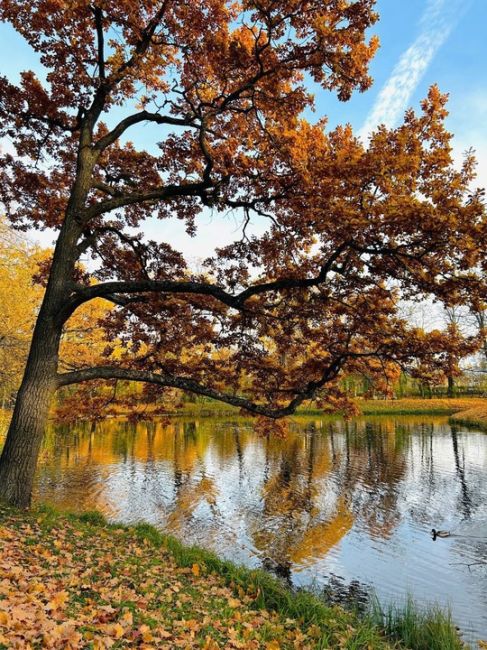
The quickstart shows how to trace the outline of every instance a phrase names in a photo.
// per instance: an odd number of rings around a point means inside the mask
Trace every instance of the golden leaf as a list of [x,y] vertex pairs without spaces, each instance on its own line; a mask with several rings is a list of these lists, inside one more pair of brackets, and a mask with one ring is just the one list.
[[128,610],[123,614],[122,619],[122,620],[125,624],[129,625],[132,625],[133,623],[133,615],[131,611],[129,610]]
[[119,639],[123,637],[125,631],[121,624],[120,623],[116,623],[110,627],[110,635],[114,637],[115,639]]
[[281,647],[278,641],[277,640],[273,640],[269,642],[267,642],[265,646],[266,650],[280,650]]
[[220,647],[217,641],[215,641],[212,637],[208,636],[207,636],[202,650],[220,650]]
[[46,609],[50,610],[54,610],[61,609],[66,603],[69,598],[68,591],[63,590],[56,593],[47,604]]

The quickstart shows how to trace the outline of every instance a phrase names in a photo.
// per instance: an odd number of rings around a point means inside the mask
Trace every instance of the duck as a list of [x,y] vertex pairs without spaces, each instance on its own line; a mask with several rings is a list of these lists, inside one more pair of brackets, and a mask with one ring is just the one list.
[[431,531],[432,537],[434,542],[437,538],[446,538],[450,536],[452,534],[448,531],[442,530],[437,530],[433,528]]

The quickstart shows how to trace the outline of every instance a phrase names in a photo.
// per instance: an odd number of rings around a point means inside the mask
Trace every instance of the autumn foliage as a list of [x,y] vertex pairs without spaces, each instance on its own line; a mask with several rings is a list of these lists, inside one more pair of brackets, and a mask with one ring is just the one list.
[[2,408],[10,407],[11,397],[17,388],[23,372],[36,312],[42,296],[42,288],[34,286],[32,278],[38,269],[38,263],[42,257],[41,251],[28,243],[22,235],[13,231],[4,220],[0,220],[0,382],[0,396]]
[[[46,293],[36,326],[31,353],[2,461],[10,485],[10,458],[21,458],[18,441],[36,399],[38,416],[29,439],[40,439],[49,401],[56,388],[90,380],[129,380],[149,383],[161,391],[179,389],[218,399],[262,416],[277,418],[293,412],[300,403],[319,395],[322,405],[342,406],[338,379],[344,371],[386,377],[393,365],[428,373],[437,371],[453,338],[447,334],[429,335],[408,325],[396,310],[401,299],[432,297],[448,304],[482,301],[485,291],[479,271],[485,263],[485,215],[481,192],[472,188],[475,162],[470,154],[458,170],[453,164],[450,135],[445,129],[446,97],[434,86],[417,114],[409,110],[397,129],[378,128],[364,144],[346,126],[328,130],[324,120],[312,125],[302,115],[314,102],[305,82],[309,78],[346,101],[353,91],[369,88],[368,64],[379,44],[365,35],[376,19],[372,0],[339,3],[334,0],[194,0],[74,2],[4,0],[0,12],[30,44],[47,70],[46,83],[30,71],[23,74],[18,86],[4,77],[0,82],[0,135],[9,137],[16,151],[0,157],[0,194],[8,216],[16,227],[54,227],[60,233],[51,265],[46,271]],[[219,249],[196,271],[168,241],[147,241],[143,234],[145,219],[177,216],[197,238],[199,216],[211,210],[215,218],[232,211],[243,224],[235,242]],[[114,306],[104,317],[104,363],[59,372],[59,340],[75,310],[98,297]],[[150,126],[151,146],[137,146],[137,134],[142,125]],[[38,448],[37,441],[22,472],[31,475]],[[250,220],[268,225],[260,236],[251,233]],[[80,258],[88,258],[93,277],[80,272]],[[113,341],[123,347],[115,355]]]

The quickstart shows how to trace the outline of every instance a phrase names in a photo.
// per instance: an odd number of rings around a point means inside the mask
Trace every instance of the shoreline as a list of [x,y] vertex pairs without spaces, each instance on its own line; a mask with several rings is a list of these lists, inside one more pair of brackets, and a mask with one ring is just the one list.
[[[371,415],[428,415],[451,416],[476,409],[484,409],[487,420],[487,398],[470,397],[472,398],[435,398],[431,399],[413,398],[408,398],[393,400],[357,400],[361,413],[354,417],[363,417]],[[234,407],[225,407],[221,408],[217,403],[200,405],[192,408],[186,406],[180,409],[156,414],[155,418],[229,418],[252,418],[250,414],[244,414],[238,409]],[[335,413],[311,407],[300,408],[289,418],[317,416],[332,419],[343,418],[343,413],[337,412]],[[129,417],[134,412],[124,411],[110,417],[123,418]],[[154,415],[149,408],[139,414],[149,419]]]
[[118,647],[163,648],[251,648],[267,650],[338,648],[381,650],[412,648],[419,650],[456,650],[464,647],[448,614],[436,608],[421,613],[410,600],[402,609],[376,607],[363,617],[327,603],[311,592],[291,589],[266,572],[238,566],[201,548],[185,546],[175,539],[144,523],[132,526],[110,524],[97,512],[78,514],[61,513],[45,505],[27,513],[0,506],[0,536],[4,553],[0,598],[0,649],[7,648],[21,633],[30,644],[53,642],[49,647],[96,648]]
[[[392,400],[356,400],[361,412],[351,419],[370,416],[393,415],[401,416],[414,415],[427,415],[450,416],[453,421],[466,426],[477,426],[487,429],[487,398],[469,397],[471,398],[435,398],[431,399],[413,398],[407,398]],[[221,408],[216,403],[200,405],[196,408],[184,407],[178,410],[156,413],[149,409],[145,409],[137,413],[136,409],[110,414],[100,419],[126,419],[135,413],[141,421],[152,419],[199,418],[227,418],[252,419],[250,414],[244,414],[238,409],[234,407],[227,407]],[[331,419],[343,419],[343,412],[331,412],[311,407],[298,409],[290,418],[309,417],[316,416]],[[4,409],[0,411],[0,427],[6,429],[10,420],[12,411]],[[50,418],[50,424],[62,424]]]
[[485,405],[472,408],[455,413],[450,419],[452,423],[474,428],[478,428],[482,431],[487,432],[487,401]]

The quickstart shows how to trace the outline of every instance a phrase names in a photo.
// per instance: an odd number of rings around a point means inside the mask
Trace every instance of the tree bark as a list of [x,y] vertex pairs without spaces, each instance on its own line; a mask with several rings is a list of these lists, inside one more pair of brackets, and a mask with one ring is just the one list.
[[448,387],[447,394],[449,398],[453,398],[454,397],[455,389],[455,382],[453,377],[452,376],[448,376]]
[[44,322],[38,321],[22,384],[19,390],[12,419],[0,460],[0,498],[15,507],[28,508],[30,504],[37,461],[46,425],[51,398],[55,389],[55,379],[59,338],[56,332]]

